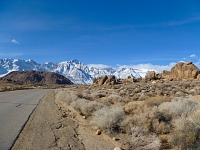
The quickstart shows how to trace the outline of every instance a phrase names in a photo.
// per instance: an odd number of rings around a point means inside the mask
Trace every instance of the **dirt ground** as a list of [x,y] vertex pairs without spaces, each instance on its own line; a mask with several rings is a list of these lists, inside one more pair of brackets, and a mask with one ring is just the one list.
[[96,131],[88,128],[83,125],[78,123],[77,121],[72,118],[68,117],[67,115],[63,115],[62,111],[55,102],[55,91],[51,91],[42,99],[31,116],[27,124],[12,148],[12,150],[48,150],[46,149],[53,150],[85,150],[83,149],[92,150],[109,150],[114,149],[115,146],[113,142],[108,140],[102,135],[96,135],[95,133]]

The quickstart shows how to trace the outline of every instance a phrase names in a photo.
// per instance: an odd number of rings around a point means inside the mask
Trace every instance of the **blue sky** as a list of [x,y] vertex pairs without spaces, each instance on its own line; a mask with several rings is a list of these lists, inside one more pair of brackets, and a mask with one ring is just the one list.
[[129,65],[151,63],[149,64],[165,65],[182,60],[187,61],[192,61],[196,63],[200,62],[200,0],[83,0],[0,0],[0,58],[10,58],[33,59],[41,63],[48,61],[57,62],[75,59],[79,60],[86,64],[97,64],[120,65],[124,64]]

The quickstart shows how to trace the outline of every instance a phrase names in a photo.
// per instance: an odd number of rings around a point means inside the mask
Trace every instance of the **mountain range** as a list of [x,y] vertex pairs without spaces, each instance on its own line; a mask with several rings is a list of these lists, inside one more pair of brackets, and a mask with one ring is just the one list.
[[101,76],[108,75],[114,75],[118,78],[124,79],[130,76],[133,78],[140,78],[145,76],[148,70],[143,69],[125,68],[116,69],[111,67],[99,68],[85,65],[77,60],[73,60],[61,62],[59,63],[47,62],[43,64],[37,63],[37,62],[33,60],[14,59],[10,59],[4,58],[6,59],[0,59],[0,77],[1,77],[13,71],[27,71],[31,70],[42,71],[46,71],[55,72],[60,74],[66,77],[72,81],[73,83],[80,84],[91,84],[94,78]]

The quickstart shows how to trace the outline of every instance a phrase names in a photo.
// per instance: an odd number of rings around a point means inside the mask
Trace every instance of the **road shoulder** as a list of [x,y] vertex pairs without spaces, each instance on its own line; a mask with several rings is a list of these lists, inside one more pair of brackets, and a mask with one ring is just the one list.
[[63,116],[62,110],[56,105],[54,97],[55,97],[55,91],[51,91],[43,97],[43,98],[40,102],[31,116],[24,129],[20,135],[18,139],[12,148],[12,150],[36,150],[47,149],[54,150],[67,149],[65,150],[72,149],[77,149],[81,150],[88,149],[113,149],[114,145],[111,143],[102,139],[89,129],[82,126],[75,120],[67,116]]

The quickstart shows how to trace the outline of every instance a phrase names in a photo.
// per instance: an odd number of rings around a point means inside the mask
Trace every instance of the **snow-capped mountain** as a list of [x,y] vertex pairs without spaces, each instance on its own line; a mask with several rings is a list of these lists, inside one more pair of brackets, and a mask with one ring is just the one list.
[[114,75],[118,78],[126,79],[129,75],[133,78],[139,78],[144,77],[147,71],[134,69],[130,68],[123,68],[118,70],[114,70],[116,69],[110,67],[104,68],[88,67],[90,66],[85,65],[77,60],[74,60],[57,63],[49,62],[43,63],[45,64],[40,64],[32,60],[12,59],[0,59],[0,77],[1,77],[7,74],[12,71],[36,70],[41,71],[49,71],[58,73],[65,76],[73,82],[77,84],[91,84],[93,80],[93,78],[100,76],[109,75]]

